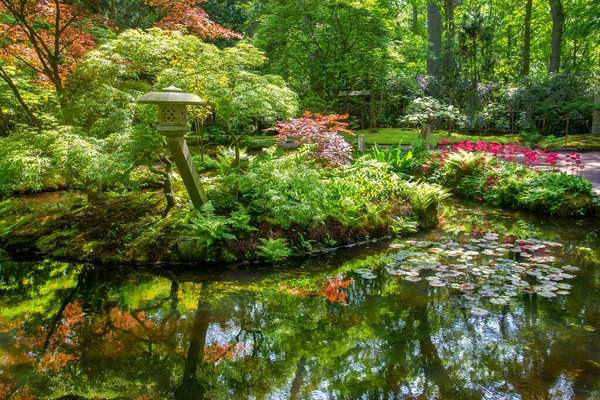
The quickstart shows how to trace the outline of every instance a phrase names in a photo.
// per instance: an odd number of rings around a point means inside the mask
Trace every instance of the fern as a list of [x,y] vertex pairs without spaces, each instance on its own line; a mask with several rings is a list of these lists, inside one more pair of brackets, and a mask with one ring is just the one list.
[[192,214],[185,226],[192,231],[192,233],[196,238],[198,243],[207,245],[209,247],[222,240],[227,239],[235,240],[236,236],[231,233],[230,222],[226,217],[217,215],[211,202],[207,202],[203,207],[202,210],[189,210]]
[[259,251],[256,253],[260,256],[268,261],[272,262],[276,262],[288,257],[292,254],[292,251],[288,245],[287,240],[283,238],[273,239],[272,238],[266,239],[261,238],[262,246],[258,246]]

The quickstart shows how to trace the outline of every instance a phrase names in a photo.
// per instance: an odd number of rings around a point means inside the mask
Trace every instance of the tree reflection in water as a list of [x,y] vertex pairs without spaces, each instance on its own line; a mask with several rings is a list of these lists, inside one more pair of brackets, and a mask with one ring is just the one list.
[[[489,305],[490,314],[481,317],[471,314],[469,303],[460,292],[444,287],[431,287],[426,280],[411,283],[375,267],[381,266],[385,248],[381,245],[303,261],[303,266],[198,273],[193,271],[149,272],[58,263],[3,263],[1,268],[0,327],[0,398],[58,398],[69,395],[79,398],[174,398],[178,399],[281,398],[390,398],[489,399],[587,398],[599,395],[600,364],[599,247],[597,235],[568,235],[563,261],[580,267],[570,295],[551,299],[524,294],[504,306]],[[365,278],[355,270],[365,267],[372,268],[376,276]],[[431,232],[428,237],[432,241],[440,232]]]

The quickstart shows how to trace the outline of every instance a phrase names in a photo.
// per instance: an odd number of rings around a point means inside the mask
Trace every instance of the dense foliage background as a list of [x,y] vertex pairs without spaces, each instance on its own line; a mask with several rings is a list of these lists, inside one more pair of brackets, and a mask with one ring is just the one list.
[[164,159],[164,142],[154,131],[155,109],[135,104],[141,94],[173,84],[206,98],[207,106],[193,111],[193,142],[201,154],[207,141],[239,146],[245,137],[307,111],[349,115],[350,128],[417,126],[430,123],[433,128],[459,130],[481,134],[525,133],[556,136],[591,132],[600,58],[600,6],[595,0],[503,1],[345,0],[252,0],[162,1],[158,0],[80,1],[0,0],[0,163],[0,194],[38,189],[52,182],[58,187],[100,188],[117,184],[135,187],[134,165],[151,164]]

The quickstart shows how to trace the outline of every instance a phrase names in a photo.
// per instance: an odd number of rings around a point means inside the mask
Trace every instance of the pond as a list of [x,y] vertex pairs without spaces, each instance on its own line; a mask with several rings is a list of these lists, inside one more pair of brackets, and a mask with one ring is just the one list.
[[564,220],[493,210],[456,202],[448,203],[443,228],[389,242],[364,244],[276,266],[262,265],[224,266],[207,271],[204,266],[134,268],[85,265],[49,261],[29,262],[3,261],[0,267],[0,398],[139,399],[289,399],[481,399],[600,399],[600,228],[595,220]]

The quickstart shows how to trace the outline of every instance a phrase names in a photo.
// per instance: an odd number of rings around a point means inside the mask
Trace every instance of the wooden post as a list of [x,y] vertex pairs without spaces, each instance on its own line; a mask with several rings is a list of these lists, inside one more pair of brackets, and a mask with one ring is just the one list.
[[359,134],[358,137],[358,151],[365,153],[365,135],[363,134]]

